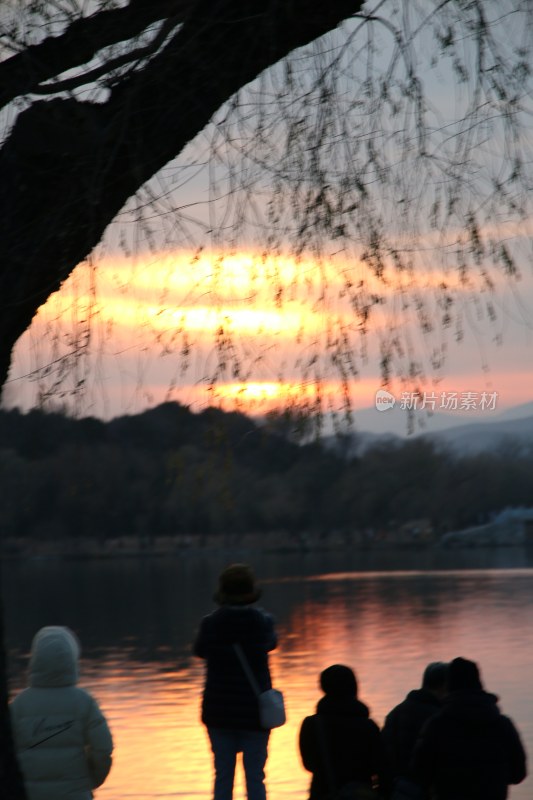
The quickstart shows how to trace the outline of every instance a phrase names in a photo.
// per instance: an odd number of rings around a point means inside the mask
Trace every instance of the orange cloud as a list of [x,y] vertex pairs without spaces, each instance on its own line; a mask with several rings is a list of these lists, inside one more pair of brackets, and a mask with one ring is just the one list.
[[[440,312],[432,298],[443,284],[468,307],[474,292],[462,284],[457,273],[447,274],[428,262],[415,276],[405,272],[393,273],[387,283],[381,285],[365,264],[340,255],[325,264],[308,259],[262,257],[246,252],[228,255],[165,252],[133,260],[117,256],[103,258],[95,270],[91,264],[81,265],[39,312],[31,328],[17,345],[11,377],[14,393],[35,393],[35,384],[28,385],[22,377],[76,349],[84,355],[88,383],[104,385],[108,397],[140,392],[142,403],[163,400],[166,396],[193,397],[193,404],[215,401],[228,407],[234,402],[245,410],[267,410],[287,403],[308,402],[317,389],[315,379],[321,377],[319,390],[324,403],[338,409],[345,401],[331,356],[354,358],[358,371],[357,380],[347,374],[348,391],[354,406],[371,405],[379,382],[379,339],[397,330],[418,339],[422,352],[425,344],[417,329],[417,301],[428,301],[429,314],[443,343],[447,337],[439,327]],[[371,303],[373,293],[379,293],[385,302],[374,306],[366,340],[361,337],[365,303]],[[464,345],[456,350],[467,374],[473,369],[472,352],[479,366],[479,352]],[[490,322],[482,324],[494,335]]]

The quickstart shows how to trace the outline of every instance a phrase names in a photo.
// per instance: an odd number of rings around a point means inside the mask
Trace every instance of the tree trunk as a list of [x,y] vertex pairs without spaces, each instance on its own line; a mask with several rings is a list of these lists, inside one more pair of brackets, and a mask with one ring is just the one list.
[[[131,196],[152,176],[179,153],[202,130],[216,111],[237,91],[290,52],[323,35],[360,10],[363,0],[254,0],[202,0],[183,24],[171,42],[143,69],[116,86],[105,104],[82,103],[70,98],[36,102],[19,115],[0,152],[0,388],[7,378],[13,346],[29,325],[37,310],[99,242],[109,224]],[[0,617],[0,784],[5,800],[27,800],[12,749],[7,699],[7,676]],[[3,81],[3,99],[15,97],[24,85],[27,64],[12,63],[12,86]],[[39,60],[40,80],[52,71],[60,41],[49,52],[49,60]],[[55,61],[56,75],[65,70]],[[138,4],[148,8],[148,3],[138,0]]]
[[1,565],[0,568],[0,713],[0,795],[3,800],[27,800],[27,797],[19,768],[14,753],[10,719],[8,708],[7,668],[4,644],[5,640],[3,621],[3,599],[1,591]]
[[20,114],[0,154],[0,289],[3,307],[0,322],[0,386],[6,381],[13,345],[30,324],[37,310],[99,242],[106,228],[136,190],[181,151],[202,130],[216,111],[237,91],[297,47],[302,46],[332,29],[363,5],[349,0],[296,0],[286,1],[258,0],[252,6],[244,0],[213,0],[199,4],[195,17],[190,17],[166,48],[144,68],[119,84],[105,104],[82,103],[70,98],[37,102]]

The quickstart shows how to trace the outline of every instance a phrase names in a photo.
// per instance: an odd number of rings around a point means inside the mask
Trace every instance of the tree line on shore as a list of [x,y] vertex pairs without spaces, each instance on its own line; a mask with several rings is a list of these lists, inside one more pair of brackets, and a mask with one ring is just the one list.
[[102,542],[127,535],[150,539],[160,536],[284,532],[291,538],[313,531],[327,537],[329,532],[393,531],[415,519],[427,519],[436,535],[487,520],[494,513],[507,506],[530,505],[533,494],[533,451],[508,447],[480,455],[460,456],[423,437],[379,441],[357,455],[348,447],[330,448],[319,441],[303,444],[293,441],[288,426],[261,424],[240,413],[211,408],[197,414],[179,403],[167,403],[142,413],[105,422],[95,418],[74,419],[61,412],[0,410],[0,532],[4,542],[24,538],[47,541],[92,537]]

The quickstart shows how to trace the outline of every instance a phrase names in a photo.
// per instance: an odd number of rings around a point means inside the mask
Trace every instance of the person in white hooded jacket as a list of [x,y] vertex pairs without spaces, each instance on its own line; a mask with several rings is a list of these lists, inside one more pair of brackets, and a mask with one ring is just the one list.
[[33,640],[29,668],[29,686],[17,695],[10,705],[10,710],[16,754],[23,776],[29,800],[90,800],[93,796],[92,790],[104,782],[111,768],[112,738],[107,722],[96,701],[89,692],[77,686],[80,648],[77,638],[67,627],[47,626],[38,631]]

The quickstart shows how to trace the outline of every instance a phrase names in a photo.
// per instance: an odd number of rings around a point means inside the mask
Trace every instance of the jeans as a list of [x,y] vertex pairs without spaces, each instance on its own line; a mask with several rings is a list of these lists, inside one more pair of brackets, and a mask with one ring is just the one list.
[[214,800],[232,800],[233,787],[237,754],[242,751],[247,794],[248,800],[266,800],[266,791],[264,783],[264,767],[266,762],[268,742],[270,731],[239,730],[208,728],[208,732],[214,757],[215,774],[214,789]]

